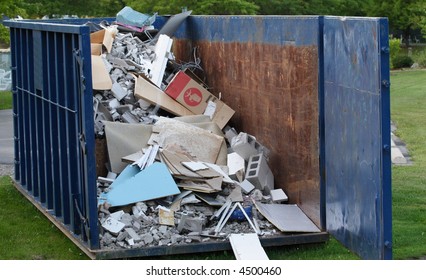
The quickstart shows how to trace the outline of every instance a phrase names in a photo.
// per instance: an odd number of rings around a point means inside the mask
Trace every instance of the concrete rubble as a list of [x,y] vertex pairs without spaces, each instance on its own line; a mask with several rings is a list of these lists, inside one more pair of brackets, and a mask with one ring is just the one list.
[[[231,234],[256,233],[262,236],[284,234],[259,212],[255,202],[265,205],[286,203],[288,198],[279,186],[275,186],[272,172],[268,165],[270,151],[253,136],[226,125],[213,121],[211,107],[205,107],[205,114],[195,114],[179,107],[178,99],[172,99],[164,92],[177,72],[200,70],[200,59],[196,57],[195,62],[177,63],[171,50],[173,38],[163,34],[143,40],[133,32],[122,32],[122,25],[101,26],[106,30],[99,55],[111,80],[103,84],[108,89],[94,89],[94,103],[95,131],[97,139],[107,140],[109,148],[113,140],[117,148],[126,141],[120,142],[120,136],[110,140],[104,126],[109,122],[128,124],[126,131],[134,126],[146,125],[146,143],[136,142],[134,147],[140,147],[119,156],[107,150],[109,161],[118,160],[128,166],[114,173],[109,162],[103,163],[108,170],[108,174],[98,174],[98,214],[100,229],[100,243],[102,249],[136,248],[208,242],[227,241]],[[150,82],[142,86],[141,91],[153,89],[162,103],[151,102],[134,93],[137,80]],[[158,168],[171,174],[158,176]],[[188,114],[174,115],[170,111],[188,112]],[[139,29],[152,30],[152,26],[138,26]],[[128,141],[132,139],[130,134],[121,136]],[[143,199],[139,201],[127,200],[135,197]],[[138,194],[122,193],[137,190]],[[172,179],[164,181],[169,175]],[[93,70],[94,76],[99,74]],[[161,187],[163,192],[157,193]]]

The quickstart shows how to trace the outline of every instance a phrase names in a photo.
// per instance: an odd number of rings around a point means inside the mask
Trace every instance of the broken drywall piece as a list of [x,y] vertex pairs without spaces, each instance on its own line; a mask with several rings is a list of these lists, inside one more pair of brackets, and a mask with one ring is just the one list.
[[120,220],[123,215],[124,215],[124,211],[123,210],[119,210],[119,211],[114,212],[110,214],[110,217],[116,220]]
[[270,193],[272,201],[277,203],[279,202],[288,201],[288,197],[282,189],[273,189],[275,190],[271,190]]
[[173,41],[169,36],[163,34],[158,37],[155,47],[155,55],[156,53],[155,59],[152,64],[152,67],[150,73],[150,80],[159,88],[161,88],[162,83],[168,59],[168,55],[171,49]]
[[[173,195],[179,194],[180,192],[177,186],[167,168],[163,163],[157,162],[139,172],[131,178],[119,183],[115,182],[108,193],[105,196],[109,205],[113,206],[121,206],[142,201],[150,200]],[[130,168],[136,168],[138,167],[131,166]],[[116,179],[116,180],[120,179],[120,176]]]
[[228,196],[227,199],[232,201],[233,202],[243,202],[242,190],[240,186],[238,185],[235,186],[235,187]]
[[142,170],[151,165],[155,161],[157,154],[159,150],[159,146],[157,145],[152,145],[154,146],[149,146],[148,148],[144,153],[141,158],[134,162],[132,165],[137,165]]
[[181,205],[190,204],[195,204],[201,202],[201,200],[197,199],[195,195],[193,194],[187,196],[181,200]]
[[303,212],[297,205],[293,204],[263,204],[259,202],[254,201],[254,204],[258,210],[266,219],[277,227],[280,231],[285,232],[320,232],[320,230]]
[[112,217],[108,217],[102,224],[102,227],[112,233],[117,234],[125,227],[125,224]]
[[178,183],[179,187],[189,191],[201,192],[206,193],[214,193],[219,191],[215,189],[210,186],[210,185],[203,181],[198,182],[190,181],[186,181],[184,180]]
[[192,171],[196,172],[197,171],[208,169],[208,167],[201,162],[197,162],[191,161],[189,162],[181,162],[182,164],[183,165]]
[[251,182],[246,179],[244,180],[240,183],[239,184],[242,190],[245,194],[247,194],[254,190],[255,188],[255,187]]
[[243,177],[244,179],[245,167],[245,162],[244,158],[239,155],[238,153],[234,152],[233,153],[227,154],[227,165],[229,169],[229,177],[235,179],[233,180],[237,179],[241,182]]
[[179,145],[191,151],[198,161],[213,163],[217,161],[222,145],[224,142],[224,138],[192,125],[179,121],[162,117],[161,116],[153,128],[153,132],[159,132],[158,137],[160,146],[164,147],[170,144],[174,144]]
[[138,151],[138,152],[130,154],[130,155],[125,156],[121,158],[122,162],[129,163],[127,164],[132,164],[141,158],[144,154],[142,151]]
[[210,195],[203,193],[195,193],[196,196],[202,200],[202,201],[211,206],[223,206],[225,203],[216,199]]
[[258,235],[252,233],[248,234],[245,233],[241,234],[232,234],[228,237],[231,244],[234,254],[237,260],[269,260],[267,255],[260,242]]
[[223,182],[231,184],[233,184],[234,181],[227,175],[219,165],[213,164],[208,162],[204,162],[205,166],[206,165],[223,176]]
[[124,162],[122,162],[121,158],[142,150],[142,148],[146,147],[149,139],[152,133],[152,125],[136,124],[129,124],[117,122],[104,122],[105,126],[105,132],[107,141],[108,153],[112,172],[119,173],[128,165]]

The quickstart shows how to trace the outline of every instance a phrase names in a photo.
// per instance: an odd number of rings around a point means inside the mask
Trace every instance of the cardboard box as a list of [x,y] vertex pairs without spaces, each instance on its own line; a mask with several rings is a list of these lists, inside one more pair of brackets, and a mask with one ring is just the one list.
[[165,93],[177,101],[189,110],[195,114],[206,114],[210,116],[213,122],[217,123],[221,130],[236,112],[213,95],[205,88],[188,75],[182,71],[179,71],[173,78],[165,90]]
[[98,31],[97,31],[90,34],[91,50],[92,75],[93,89],[98,90],[110,90],[112,86],[112,82],[109,74],[102,57],[101,56],[104,46],[108,53],[111,51],[115,35],[114,31],[107,29],[103,29]]
[[193,115],[193,113],[189,110],[174,100],[160,89],[153,84],[145,78],[140,76],[135,79],[135,87],[134,94],[136,98],[142,99],[152,104],[157,104],[164,110],[177,116],[182,116]]
[[115,33],[111,30],[107,29],[103,29],[98,31],[97,31],[90,34],[91,50],[91,54],[94,55],[101,55],[102,53],[102,48],[105,47],[106,51],[110,54],[115,36]]

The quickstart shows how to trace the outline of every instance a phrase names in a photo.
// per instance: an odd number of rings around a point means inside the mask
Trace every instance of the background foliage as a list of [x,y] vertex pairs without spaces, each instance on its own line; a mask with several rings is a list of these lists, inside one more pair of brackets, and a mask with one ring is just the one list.
[[[25,18],[40,18],[44,16],[53,17],[61,15],[75,15],[80,17],[101,16],[114,16],[126,5],[143,13],[175,14],[181,12],[183,7],[193,11],[193,14],[215,14],[232,15],[236,14],[249,15],[325,15],[358,16],[388,17],[391,31],[398,32],[403,38],[404,42],[408,44],[410,35],[415,28],[426,32],[426,0],[389,0],[385,1],[379,0],[230,0],[226,1],[222,0],[0,0],[0,13],[12,19],[18,15]],[[5,27],[0,26],[0,41],[8,43],[8,33]]]

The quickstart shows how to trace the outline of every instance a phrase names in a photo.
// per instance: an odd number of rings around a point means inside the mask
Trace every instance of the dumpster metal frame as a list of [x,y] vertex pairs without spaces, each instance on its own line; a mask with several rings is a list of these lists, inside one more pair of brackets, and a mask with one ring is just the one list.
[[[95,151],[92,93],[91,85],[90,28],[83,25],[87,19],[46,21],[4,21],[11,31],[12,53],[12,83],[15,143],[15,174],[14,185],[26,197],[91,258],[120,258],[224,250],[230,249],[230,242],[208,242],[189,246],[159,247],[110,251],[100,250],[97,210]],[[177,32],[176,49],[178,56],[185,57],[185,48],[198,43],[209,49],[216,41],[221,49],[225,43],[236,41],[237,51],[241,42],[253,45],[260,42],[267,48],[276,45],[292,50],[300,46],[313,46],[312,51],[317,72],[310,89],[316,90],[317,114],[314,125],[309,129],[317,133],[318,139],[312,143],[312,151],[319,150],[308,156],[314,159],[309,168],[318,167],[311,187],[300,190],[291,189],[302,208],[324,232],[314,234],[298,234],[282,236],[275,238],[260,238],[263,246],[276,246],[327,241],[329,235],[328,228],[333,217],[327,209],[329,200],[327,175],[332,164],[327,160],[327,125],[325,117],[325,81],[328,74],[324,57],[324,28],[334,21],[340,21],[345,32],[351,32],[359,23],[368,22],[367,28],[373,28],[375,37],[370,39],[377,43],[377,50],[363,50],[376,53],[378,57],[373,63],[367,64],[377,76],[366,79],[379,79],[380,87],[372,89],[372,96],[379,95],[380,117],[379,145],[381,152],[377,153],[380,170],[375,174],[378,186],[375,196],[375,241],[374,252],[364,252],[359,241],[348,247],[364,258],[392,259],[391,193],[390,137],[389,81],[388,26],[387,18],[351,18],[310,16],[190,16]],[[341,225],[343,230],[332,231],[345,246],[347,239],[363,239],[347,225]],[[227,96],[224,100],[232,106],[242,100],[238,97]],[[260,128],[244,125],[239,115],[236,122],[256,133]],[[274,139],[269,133],[259,135],[269,145]],[[168,18],[159,16],[155,24],[160,27]],[[211,75],[213,82],[217,82],[220,90],[220,76]],[[94,23],[113,18],[103,19],[91,19]],[[339,182],[338,188],[344,191],[345,186]],[[236,25],[235,29],[229,30],[229,25]]]

